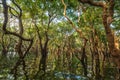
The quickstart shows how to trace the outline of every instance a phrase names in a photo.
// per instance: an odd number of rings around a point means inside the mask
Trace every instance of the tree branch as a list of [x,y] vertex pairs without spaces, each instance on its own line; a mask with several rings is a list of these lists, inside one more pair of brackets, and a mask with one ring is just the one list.
[[64,5],[64,10],[63,14],[66,19],[67,17],[68,22],[72,25],[73,29],[77,30],[75,31],[79,33],[80,37],[86,40],[88,40],[82,35],[82,31],[77,28],[76,27],[74,24],[66,14],[66,9],[67,7],[64,1],[65,0],[62,0],[62,4]]
[[19,16],[19,14],[13,7],[9,6],[8,5],[10,13],[14,16],[17,17],[19,17],[13,13],[12,10],[14,10]]
[[32,21],[34,24],[35,28],[37,32],[38,37],[40,42],[40,48],[43,49],[42,42],[42,38],[40,33],[39,30],[38,25],[37,27],[36,20],[34,19],[32,19]]
[[22,10],[18,4],[13,0],[12,1],[12,3],[17,6],[17,7],[19,10],[20,11],[19,16],[20,18],[22,15]]
[[2,29],[3,27],[3,31],[6,31],[6,29],[8,21],[8,7],[6,3],[6,0],[2,0],[3,8],[4,20],[3,25]]
[[[27,52],[28,52],[31,47],[33,42],[33,38],[29,39],[25,38],[21,35],[14,32],[9,31],[5,28],[7,28],[8,18],[8,6],[6,2],[6,0],[2,0],[3,8],[4,19],[2,29],[3,29],[3,33],[6,34],[13,35],[21,39],[22,40],[26,41],[30,41],[30,44],[27,50],[26,51],[24,56],[23,56],[24,58]],[[23,13],[20,13],[19,19],[22,15],[21,14]]]
[[8,31],[7,29],[3,32],[6,34],[10,34],[20,38],[21,39],[25,41],[29,41],[33,40],[33,38],[29,39],[25,38],[18,34],[14,32]]
[[85,3],[89,4],[93,6],[104,7],[106,7],[105,3],[103,1],[99,1],[87,0],[77,0],[80,2],[84,4]]

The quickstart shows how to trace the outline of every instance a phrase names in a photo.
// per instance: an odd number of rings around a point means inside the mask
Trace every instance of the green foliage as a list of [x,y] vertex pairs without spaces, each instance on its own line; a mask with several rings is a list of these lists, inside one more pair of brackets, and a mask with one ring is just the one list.
[[[47,74],[42,77],[46,79],[47,80],[55,80],[58,78],[54,76],[54,72],[58,71],[69,72],[75,74],[83,75],[81,74],[84,73],[80,70],[82,70],[81,64],[79,59],[74,56],[76,54],[76,49],[82,49],[84,45],[84,40],[80,35],[82,34],[86,39],[87,37],[88,41],[86,45],[86,52],[87,56],[91,61],[91,56],[92,52],[90,52],[90,47],[95,47],[92,42],[90,42],[92,34],[94,39],[95,35],[94,29],[95,31],[96,29],[96,34],[99,40],[98,44],[103,44],[103,46],[107,46],[107,42],[106,35],[102,20],[102,9],[97,7],[88,5],[84,5],[80,3],[76,0],[64,0],[67,6],[66,13],[66,14],[74,24],[76,28],[80,30],[83,33],[79,34],[73,29],[71,25],[63,15],[64,7],[61,1],[62,0],[15,0],[17,4],[21,7],[22,11],[22,19],[24,30],[23,36],[27,38],[32,37],[34,38],[34,43],[32,47],[36,47],[38,44],[38,51],[39,55],[37,56],[36,60],[34,60],[35,56],[36,55],[32,53],[32,51],[28,53],[27,57],[25,57],[27,73],[31,80],[37,72],[39,68],[38,69],[39,65],[41,56],[40,54],[41,52],[39,35],[40,35],[42,44],[43,47],[47,38],[49,39],[47,47],[48,52],[47,69]],[[114,20],[112,24],[111,23],[111,27],[118,37],[120,37],[120,0],[116,0],[115,2],[114,13]],[[4,59],[0,57],[1,62],[0,65],[0,78],[1,80],[1,76],[6,77],[8,73],[13,66],[17,60],[17,58],[8,59]],[[9,51],[14,51],[14,47],[17,42],[18,42],[18,38],[13,36],[7,35],[6,34],[3,40],[4,42],[5,47],[9,45],[8,50]],[[10,17],[10,12],[8,12],[9,16],[7,28],[9,30],[18,33],[19,29],[18,22],[16,18],[15,17],[11,18]],[[1,52],[3,48],[2,43],[2,34],[3,34],[2,30],[3,20],[3,16],[1,16],[2,12],[2,6],[0,6],[0,50]],[[23,72],[25,72],[20,68],[23,66],[19,66],[18,70],[19,70],[18,74],[19,80],[25,79],[25,76],[23,76]],[[106,75],[107,73],[113,76],[111,73],[115,73],[117,71],[115,71],[111,69],[106,70]],[[15,8],[15,10],[19,11],[17,7],[11,2],[9,5],[14,8]],[[26,46],[28,46],[29,42],[24,42],[23,40],[23,45],[26,50]],[[39,79],[43,73],[41,70],[36,78],[37,79]],[[58,54],[59,49],[57,48],[60,48],[60,58]],[[90,60],[89,62],[90,62],[88,66],[92,66]],[[115,72],[110,73],[108,70],[113,71]],[[12,10],[15,15],[17,13],[13,10]],[[70,54],[69,56],[68,53],[72,53],[72,58]],[[109,76],[108,74],[107,79],[110,79]],[[97,48],[99,48],[102,50],[101,46]],[[80,56],[81,57],[81,53],[78,52]],[[35,25],[36,25],[38,29],[36,29]],[[97,1],[102,1],[100,0],[94,0]],[[61,60],[58,60],[58,56],[60,59]],[[37,33],[38,30],[40,34]],[[63,76],[61,80],[65,79],[63,78]],[[104,1],[108,1],[106,0],[101,0]],[[57,64],[60,63],[59,65]]]

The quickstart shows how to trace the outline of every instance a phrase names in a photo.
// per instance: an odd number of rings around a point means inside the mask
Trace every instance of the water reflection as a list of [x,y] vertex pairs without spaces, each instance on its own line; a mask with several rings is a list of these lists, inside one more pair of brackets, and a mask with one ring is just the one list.
[[55,74],[54,75],[58,78],[70,80],[70,79],[81,80],[90,80],[88,78],[81,76],[73,74],[62,72],[55,72]]

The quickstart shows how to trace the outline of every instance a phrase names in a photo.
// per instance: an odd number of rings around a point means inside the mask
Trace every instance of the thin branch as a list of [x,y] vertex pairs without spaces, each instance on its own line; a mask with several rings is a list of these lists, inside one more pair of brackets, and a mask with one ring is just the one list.
[[64,1],[65,0],[62,0],[62,4],[64,5],[64,10],[63,14],[65,18],[67,18],[68,21],[76,31],[77,32],[79,33],[80,37],[86,40],[88,40],[82,35],[82,31],[77,28],[76,27],[74,24],[66,14],[66,9],[67,7]]
[[[21,39],[25,41],[29,41],[32,43],[30,45],[33,43],[31,42],[33,42],[33,38],[29,39],[25,38],[19,34],[18,34],[14,32],[9,31],[5,28],[7,28],[8,18],[8,4],[7,6],[6,0],[2,0],[3,6],[4,19],[2,29],[3,27],[3,33],[6,34],[13,35],[20,38]],[[30,47],[32,46],[29,46],[26,52],[24,53],[27,53],[29,49],[29,47]]]
[[13,0],[12,1],[12,3],[17,6],[17,7],[19,10],[20,11],[19,16],[20,18],[22,15],[22,10],[18,4]]
[[33,38],[32,40],[31,38],[30,43],[29,45],[22,58],[24,59],[24,58],[27,54],[31,47],[33,43]]
[[9,9],[10,13],[14,16],[17,17],[19,17],[13,13],[10,7]]
[[13,13],[12,10],[14,10],[19,16],[19,12],[16,11],[13,7],[9,6],[8,5],[10,13],[14,16],[17,17],[19,17]]
[[36,31],[37,31],[37,33],[40,43],[40,48],[43,49],[42,43],[42,39],[41,34],[40,35],[39,29],[36,23],[36,22],[37,21],[32,19],[33,24],[34,23]]
[[103,1],[99,1],[87,0],[77,0],[80,2],[84,4],[85,3],[89,4],[93,6],[104,7],[105,9],[106,6],[104,2]]
[[30,41],[34,39],[32,38],[28,39],[23,37],[15,32],[8,31],[7,29],[3,32],[6,34],[10,34],[20,38],[21,39],[25,41]]
[[50,20],[50,24],[57,16],[56,14],[52,16]]

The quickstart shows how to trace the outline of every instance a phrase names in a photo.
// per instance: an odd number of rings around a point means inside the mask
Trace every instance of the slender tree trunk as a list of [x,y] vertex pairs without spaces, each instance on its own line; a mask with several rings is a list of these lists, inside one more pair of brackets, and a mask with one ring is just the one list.
[[46,66],[47,54],[48,53],[46,49],[42,49],[41,53],[42,51],[41,55],[42,55],[40,60],[40,64],[39,69],[44,71],[45,73],[46,69]]
[[87,76],[87,58],[85,50],[85,47],[83,47],[82,55],[81,59],[82,67],[83,65],[84,75]]
[[108,43],[109,48],[110,50],[110,54],[111,54],[114,61],[118,68],[119,70],[120,68],[120,50],[118,44],[119,44],[116,39],[115,35],[112,31],[110,27],[112,22],[113,22],[113,18],[114,10],[115,0],[107,0],[107,2],[103,1],[99,1],[89,0],[78,0],[82,3],[86,3],[89,4],[93,6],[100,7],[103,9],[102,17],[103,23],[105,30]]
[[[17,49],[19,56],[20,57],[22,58],[24,54],[23,55],[22,46],[22,40],[23,39],[19,38],[18,47],[18,51]],[[18,18],[19,22],[19,28],[20,32],[19,30],[19,35],[22,36],[23,34],[23,26],[22,22],[21,17]]]
[[[108,41],[108,46],[109,46],[110,52],[112,56],[115,63],[116,63],[117,66],[120,69],[120,50],[116,44],[118,44],[118,42],[116,41],[116,38],[110,27],[110,24],[112,20],[113,12],[111,12],[111,10],[109,10],[109,13],[107,11],[108,11],[108,9],[104,8],[104,11],[103,11],[103,23],[105,28],[106,36]],[[112,3],[111,3],[112,4]],[[111,6],[112,6],[112,5]],[[111,13],[110,12],[111,12]]]

